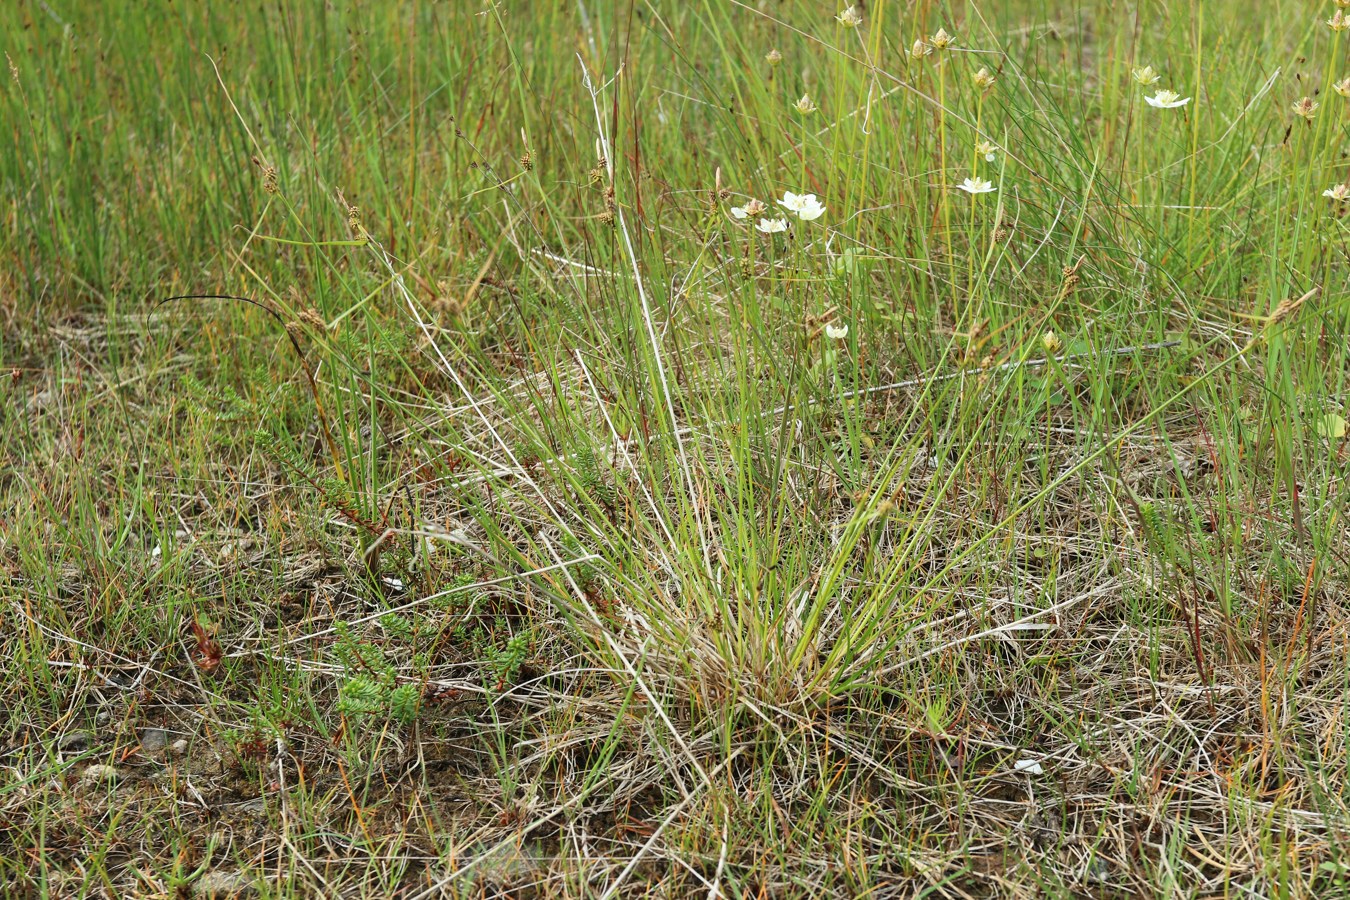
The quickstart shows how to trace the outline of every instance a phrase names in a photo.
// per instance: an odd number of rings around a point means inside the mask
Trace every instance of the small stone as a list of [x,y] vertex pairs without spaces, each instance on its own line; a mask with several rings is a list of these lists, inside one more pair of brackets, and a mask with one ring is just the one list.
[[185,739],[179,739],[171,744],[169,748],[170,752],[176,756],[181,756],[185,754],[188,748],[188,741]]
[[114,766],[96,763],[86,767],[81,776],[81,782],[87,785],[111,784],[117,781],[120,776],[119,770]]
[[58,750],[67,753],[76,753],[89,748],[94,744],[95,736],[92,731],[82,730],[65,733],[58,741]]
[[246,878],[238,872],[214,871],[203,874],[193,885],[193,895],[199,897],[224,899],[244,896],[252,892],[251,886]]
[[168,731],[158,728],[147,728],[141,730],[139,738],[142,751],[150,753],[162,751],[169,744],[171,735]]

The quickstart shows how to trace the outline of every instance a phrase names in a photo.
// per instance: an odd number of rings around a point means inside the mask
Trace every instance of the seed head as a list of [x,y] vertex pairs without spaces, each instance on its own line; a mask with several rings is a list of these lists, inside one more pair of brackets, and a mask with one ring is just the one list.
[[339,190],[338,195],[339,202],[345,210],[347,214],[349,228],[354,235],[362,240],[370,238],[362,223],[361,214],[359,207],[353,204],[348,203],[343,193]]
[[772,67],[778,66],[783,61],[783,56],[779,50],[774,47],[765,57],[766,62]]
[[955,38],[940,27],[937,32],[929,38],[929,43],[933,49],[940,51],[945,50],[953,44]]
[[1310,122],[1314,117],[1315,112],[1319,107],[1319,103],[1305,96],[1291,106],[1292,112]]
[[306,324],[319,331],[327,331],[328,326],[320,313],[313,307],[309,307],[302,311],[297,316],[298,320]]
[[257,156],[253,156],[252,161],[259,169],[261,173],[263,181],[263,188],[265,192],[270,195],[275,195],[279,193],[278,175],[275,167],[267,163]]
[[808,94],[804,94],[793,106],[801,115],[808,115],[816,112],[818,108]]
[[972,77],[973,82],[978,89],[982,91],[987,91],[994,86],[996,79],[995,75],[986,67],[981,67]]

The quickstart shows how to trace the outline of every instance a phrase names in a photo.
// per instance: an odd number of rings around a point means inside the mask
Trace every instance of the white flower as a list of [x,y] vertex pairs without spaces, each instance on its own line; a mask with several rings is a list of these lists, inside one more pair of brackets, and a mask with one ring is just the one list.
[[1133,79],[1139,84],[1143,86],[1150,86],[1157,83],[1161,77],[1151,66],[1145,66],[1141,68],[1137,67],[1133,68],[1132,73]]
[[863,18],[862,13],[857,9],[856,5],[851,5],[835,17],[840,24],[848,28],[855,28],[862,24]]
[[818,108],[811,99],[808,94],[804,94],[793,106],[800,114],[807,115],[816,112]]
[[983,157],[988,162],[992,162],[996,159],[997,147],[988,141],[980,141],[975,148],[976,154]]
[[1327,25],[1335,32],[1342,32],[1350,27],[1350,18],[1347,18],[1341,9],[1337,9],[1331,19],[1327,20]]
[[1191,98],[1187,98],[1181,99],[1179,94],[1173,91],[1163,89],[1156,92],[1155,96],[1151,97],[1145,97],[1145,100],[1151,107],[1167,109],[1180,107],[1189,103]]
[[786,218],[761,218],[756,224],[757,229],[762,233],[769,234],[785,232],[789,226]]
[[778,201],[780,206],[796,214],[798,218],[804,221],[812,221],[823,215],[825,208],[813,193],[801,194],[796,194],[790,191],[785,191],[783,199]]
[[738,220],[742,220],[762,214],[768,208],[761,201],[753,198],[742,207],[731,207],[729,211],[732,216]]
[[1350,199],[1350,186],[1344,183],[1340,183],[1331,188],[1323,191],[1322,196],[1329,198],[1335,202],[1339,203],[1343,203]]
[[841,340],[847,337],[849,332],[849,328],[847,324],[842,324],[837,326],[833,324],[827,324],[824,329],[827,337],[833,340]]
[[1044,774],[1044,770],[1038,761],[1030,759],[1022,759],[1015,762],[1013,768],[1015,772],[1025,773],[1032,775],[1039,775]]
[[957,188],[973,195],[994,192],[996,189],[990,181],[975,176],[966,178]]
[[818,201],[813,200],[812,202],[804,206],[797,214],[799,219],[803,221],[812,221],[821,217],[825,211],[825,206]]
[[1347,77],[1333,84],[1333,89],[1340,95],[1344,97],[1350,98],[1350,77]]

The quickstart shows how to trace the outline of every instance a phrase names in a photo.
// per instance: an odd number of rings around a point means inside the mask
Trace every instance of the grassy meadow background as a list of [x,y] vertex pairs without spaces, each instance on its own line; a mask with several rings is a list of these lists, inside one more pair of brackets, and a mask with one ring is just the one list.
[[[1346,416],[1350,41],[1333,1],[859,3],[860,22],[817,0],[577,0],[330,3],[10,0],[0,13],[0,744],[0,883],[6,896],[1332,897],[1350,893],[1345,784],[1350,711]],[[816,194],[825,214],[810,221],[782,208],[784,192]],[[737,219],[752,198],[771,211]],[[1149,105],[1165,89],[1186,105]]]

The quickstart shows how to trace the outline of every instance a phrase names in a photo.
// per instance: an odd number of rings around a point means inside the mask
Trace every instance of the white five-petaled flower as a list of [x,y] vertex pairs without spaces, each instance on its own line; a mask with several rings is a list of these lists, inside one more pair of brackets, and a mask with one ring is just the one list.
[[957,188],[972,195],[988,193],[995,191],[996,189],[990,181],[982,179],[977,176],[967,177],[962,183],[957,185]]
[[1151,106],[1156,108],[1169,109],[1183,106],[1190,102],[1190,98],[1181,98],[1179,94],[1173,91],[1172,90],[1158,90],[1154,96],[1150,97],[1145,97],[1145,101]]
[[810,114],[816,112],[818,108],[808,95],[810,94],[805,94],[794,104],[794,108],[800,113],[804,115]]
[[935,49],[941,51],[951,46],[954,41],[954,37],[948,33],[942,27],[937,32],[929,38],[928,43]]
[[996,159],[997,147],[990,142],[986,140],[978,142],[975,148],[976,154],[983,157],[988,162],[992,162]]
[[825,208],[813,193],[797,194],[786,190],[782,200],[778,201],[780,206],[792,213],[796,214],[798,218],[804,221],[811,221],[817,219],[825,212]]
[[1322,195],[1338,203],[1343,203],[1350,199],[1350,186],[1344,183],[1339,183],[1333,187],[1323,191]]
[[1341,9],[1337,9],[1332,16],[1327,22],[1328,27],[1335,32],[1343,32],[1350,27],[1350,20]]
[[851,5],[836,16],[837,21],[846,28],[855,28],[862,24],[863,18],[862,14],[858,9],[856,5]]
[[1132,78],[1139,84],[1143,86],[1150,86],[1157,83],[1161,77],[1151,66],[1146,66],[1133,68],[1132,73]]
[[827,324],[824,330],[827,337],[833,340],[841,340],[847,337],[849,330],[847,323],[838,325]]
[[1333,84],[1333,89],[1339,94],[1344,97],[1350,98],[1350,77],[1347,77]]
[[756,224],[757,229],[762,233],[769,234],[785,232],[789,226],[786,218],[760,218]]
[[732,216],[737,219],[742,220],[762,214],[767,208],[765,204],[757,199],[752,198],[742,207],[731,207],[729,211]]
[[995,75],[986,67],[981,67],[972,77],[973,82],[977,89],[983,91],[987,91],[992,88],[996,81]]
[[1291,110],[1297,115],[1311,122],[1320,104],[1309,97],[1305,96],[1291,106]]

